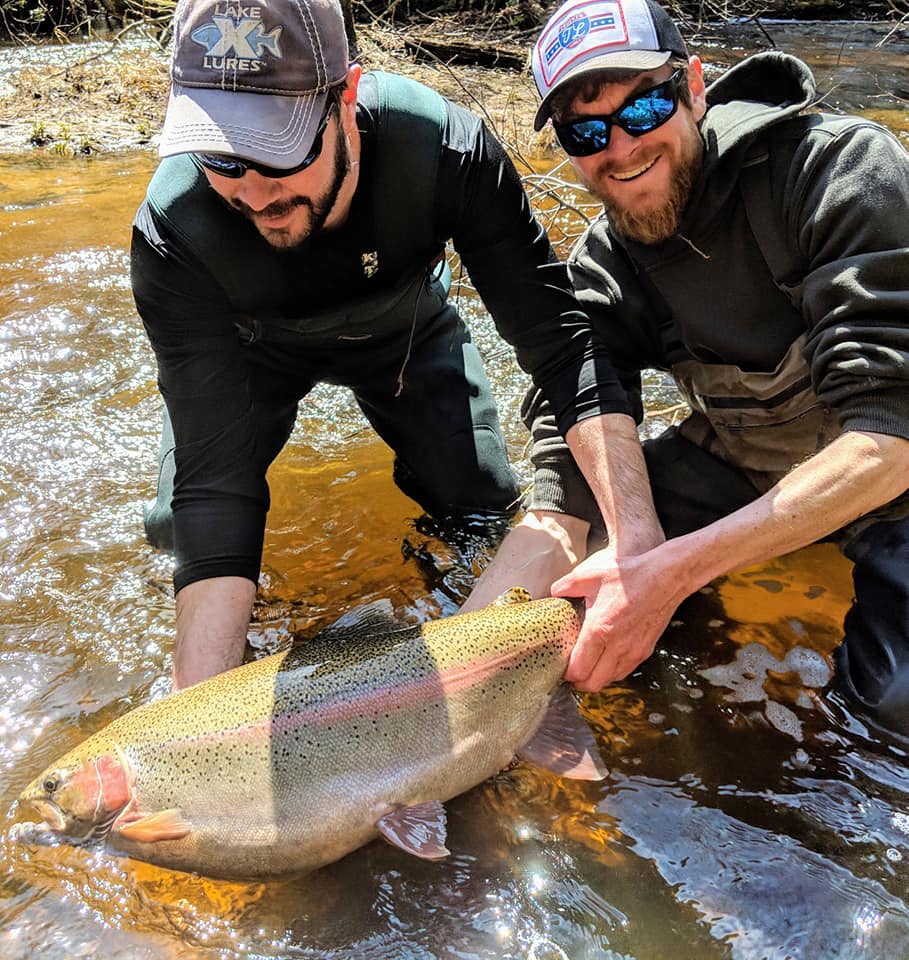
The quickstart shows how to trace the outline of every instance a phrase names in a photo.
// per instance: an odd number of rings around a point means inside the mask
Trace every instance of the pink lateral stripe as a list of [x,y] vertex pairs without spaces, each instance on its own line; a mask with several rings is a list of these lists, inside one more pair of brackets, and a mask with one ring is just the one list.
[[[502,672],[527,656],[534,647],[523,647],[507,651],[494,653],[465,665],[459,665],[437,674],[417,678],[403,683],[389,684],[366,691],[354,700],[340,698],[319,704],[273,719],[272,731],[281,734],[306,726],[326,725],[376,713],[393,713],[414,708],[439,699],[458,694],[482,684],[496,674]],[[545,641],[537,647],[544,647],[551,641]]]
[[222,743],[232,739],[266,738],[272,734],[284,734],[300,728],[324,726],[370,714],[392,714],[460,693],[472,687],[480,685],[496,674],[548,646],[560,646],[562,659],[566,662],[570,646],[563,638],[554,637],[535,644],[494,653],[465,665],[458,665],[445,671],[403,682],[390,683],[361,692],[353,699],[344,699],[345,694],[341,693],[331,700],[322,701],[274,718],[270,717],[245,725],[205,734],[184,737],[171,742],[198,743],[211,742]]

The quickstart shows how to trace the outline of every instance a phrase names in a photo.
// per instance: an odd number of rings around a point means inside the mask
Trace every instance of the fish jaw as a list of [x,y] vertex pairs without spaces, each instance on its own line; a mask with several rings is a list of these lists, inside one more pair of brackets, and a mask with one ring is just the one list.
[[41,825],[55,834],[63,834],[67,832],[68,821],[60,807],[54,802],[42,796],[30,796],[27,791],[20,799],[25,804],[29,806],[42,818]]
[[[20,803],[33,809],[43,818],[43,827],[74,844],[106,836],[113,822],[133,800],[135,778],[128,758],[116,743],[112,743],[99,753],[77,749],[33,780],[20,797]],[[84,746],[93,744],[90,739]]]

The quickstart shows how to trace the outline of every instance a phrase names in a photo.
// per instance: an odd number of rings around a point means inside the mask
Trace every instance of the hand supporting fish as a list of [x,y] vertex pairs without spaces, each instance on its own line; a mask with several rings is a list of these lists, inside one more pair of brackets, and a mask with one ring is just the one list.
[[314,869],[336,860],[379,835],[412,854],[429,859],[447,856],[444,802],[504,769],[518,755],[567,777],[601,780],[605,775],[592,735],[562,677],[580,625],[573,603],[559,599],[532,600],[517,588],[486,609],[410,627],[394,619],[387,601],[362,608],[290,651],[258,660],[133,710],[109,724],[36,778],[19,798],[43,816],[45,823],[19,826],[19,840],[52,834],[71,844],[103,839],[111,849],[163,866],[220,877],[247,878]]

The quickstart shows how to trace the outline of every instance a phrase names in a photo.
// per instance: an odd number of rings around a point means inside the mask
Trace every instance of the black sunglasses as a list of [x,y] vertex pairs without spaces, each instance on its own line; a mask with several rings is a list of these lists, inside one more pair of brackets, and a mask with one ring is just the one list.
[[331,102],[328,106],[319,124],[310,149],[305,158],[294,167],[283,169],[268,166],[255,162],[221,154],[197,153],[195,155],[201,165],[207,169],[221,176],[237,180],[251,170],[266,178],[273,179],[285,178],[300,172],[314,163],[322,153],[323,137],[330,115],[335,104]]
[[596,116],[582,116],[575,120],[562,123],[553,120],[553,126],[560,144],[569,156],[578,157],[590,156],[606,149],[609,144],[613,124],[618,126],[629,135],[639,137],[666,123],[676,112],[679,100],[679,89],[685,78],[685,71],[679,68],[666,80],[646,90],[633,94],[612,114]]

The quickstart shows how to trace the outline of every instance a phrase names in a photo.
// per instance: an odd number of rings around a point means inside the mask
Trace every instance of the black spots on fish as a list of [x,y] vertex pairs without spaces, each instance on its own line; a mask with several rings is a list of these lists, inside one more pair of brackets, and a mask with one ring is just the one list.
[[299,742],[298,738],[294,738],[297,743],[291,744],[285,740],[283,741],[274,743],[272,747],[272,757],[273,761],[283,762],[289,766],[294,763],[303,762],[308,762],[311,758],[309,750],[312,744],[309,740],[305,746]]
[[376,733],[381,733],[382,738],[386,740],[390,739],[390,722],[393,716],[387,712],[382,715],[381,721],[378,716],[374,716],[372,721],[376,731]]
[[313,738],[311,731],[304,728],[296,728],[279,737],[274,738],[272,742],[272,759],[284,761],[289,766],[301,763],[307,763],[318,758],[324,751],[324,743]]
[[[278,670],[276,680],[279,686],[293,682],[291,675],[297,670],[302,669],[306,678],[329,687],[335,681],[339,689],[346,687],[350,675],[364,669],[370,669],[374,662],[384,662],[386,658],[400,656],[402,648],[419,639],[419,627],[390,620],[386,623],[381,623],[382,611],[376,604],[379,619],[373,623],[368,617],[365,630],[362,625],[354,624],[348,629],[342,629],[340,624],[329,627],[294,647],[284,655]],[[359,612],[351,611],[359,617]]]
[[188,785],[194,785],[203,780],[215,785],[228,781],[240,790],[249,790],[257,785],[257,764],[261,764],[261,754],[252,746],[232,744],[230,749],[226,749],[223,740],[206,740],[200,737],[189,742],[183,741],[179,747],[163,745],[156,755],[150,756],[143,761],[140,777],[144,794],[165,799],[177,794]]

